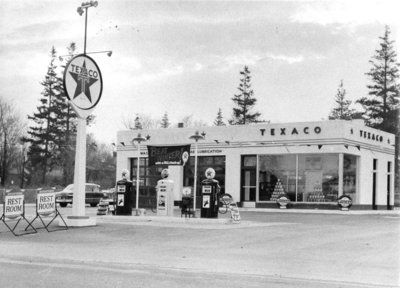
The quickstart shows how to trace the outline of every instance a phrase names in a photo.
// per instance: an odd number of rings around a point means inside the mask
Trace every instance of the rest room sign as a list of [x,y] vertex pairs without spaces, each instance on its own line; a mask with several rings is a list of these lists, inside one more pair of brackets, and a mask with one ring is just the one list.
[[4,216],[7,218],[13,219],[23,215],[24,213],[24,195],[22,194],[10,194],[5,196],[4,211]]
[[43,191],[37,194],[37,213],[41,215],[48,215],[56,212],[56,208],[55,195],[54,191],[51,190],[47,191]]

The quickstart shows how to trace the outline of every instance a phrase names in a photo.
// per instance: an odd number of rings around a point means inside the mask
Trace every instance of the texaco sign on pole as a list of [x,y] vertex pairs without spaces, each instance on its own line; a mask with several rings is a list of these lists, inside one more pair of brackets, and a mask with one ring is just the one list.
[[71,60],[67,65],[64,72],[64,86],[66,94],[73,108],[80,118],[87,118],[91,113],[100,100],[102,94],[103,82],[100,70],[95,61],[90,57],[84,54],[80,54],[71,59]]
[[67,65],[64,72],[64,85],[65,91],[71,105],[78,116],[77,123],[77,132],[74,177],[73,201],[72,216],[67,217],[69,222],[68,226],[90,226],[95,225],[95,218],[90,219],[90,217],[85,216],[85,194],[86,172],[86,120],[100,100],[102,93],[103,84],[100,69],[92,58],[84,54],[80,54],[71,59]]

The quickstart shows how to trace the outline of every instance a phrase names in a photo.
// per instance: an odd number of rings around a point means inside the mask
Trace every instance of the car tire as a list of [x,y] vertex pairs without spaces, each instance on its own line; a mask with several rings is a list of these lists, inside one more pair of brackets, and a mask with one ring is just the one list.
[[67,204],[69,203],[59,203],[60,205],[60,207],[67,207]]
[[98,205],[95,203],[90,203],[91,208],[92,207],[96,207]]

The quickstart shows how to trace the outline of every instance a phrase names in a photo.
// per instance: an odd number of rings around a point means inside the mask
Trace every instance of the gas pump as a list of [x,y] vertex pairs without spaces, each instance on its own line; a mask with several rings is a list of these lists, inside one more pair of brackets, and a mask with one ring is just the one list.
[[212,168],[208,168],[205,173],[207,179],[204,179],[201,184],[203,189],[201,189],[202,193],[201,195],[202,201],[201,214],[201,218],[218,218],[218,196],[220,189],[219,182],[213,178],[215,177],[215,170]]
[[115,214],[118,215],[132,215],[132,205],[133,191],[133,187],[132,182],[128,180],[128,177],[129,171],[125,169],[122,172],[122,179],[118,181],[117,180],[116,189],[116,205]]
[[166,216],[173,216],[174,200],[173,189],[174,183],[172,180],[168,179],[169,173],[168,169],[164,169],[163,171],[162,169],[161,175],[162,179],[158,180],[156,188],[157,192],[157,215]]

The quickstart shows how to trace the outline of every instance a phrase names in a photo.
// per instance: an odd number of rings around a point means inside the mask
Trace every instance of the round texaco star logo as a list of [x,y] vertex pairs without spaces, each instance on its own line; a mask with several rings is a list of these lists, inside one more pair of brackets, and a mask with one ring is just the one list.
[[216,173],[214,169],[212,168],[208,168],[205,173],[206,178],[209,179],[213,179],[215,177]]
[[71,59],[71,60],[67,65],[64,72],[64,86],[67,97],[76,107],[82,110],[88,110],[94,108],[100,100],[102,92],[103,83],[101,73],[99,68],[94,60],[88,56],[83,54],[80,54]]

